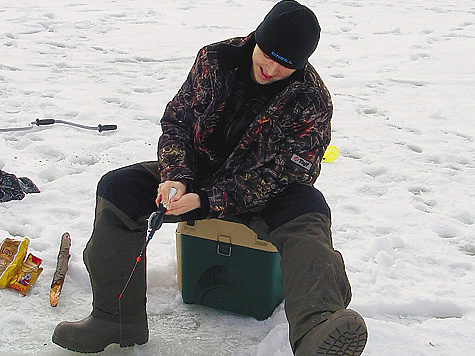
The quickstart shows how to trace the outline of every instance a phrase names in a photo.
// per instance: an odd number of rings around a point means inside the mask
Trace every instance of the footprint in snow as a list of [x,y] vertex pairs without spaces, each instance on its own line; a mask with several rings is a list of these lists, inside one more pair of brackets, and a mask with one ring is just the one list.
[[422,212],[431,213],[433,208],[437,205],[437,201],[431,198],[431,190],[423,187],[416,186],[409,188],[409,192],[413,195],[413,204],[414,208]]

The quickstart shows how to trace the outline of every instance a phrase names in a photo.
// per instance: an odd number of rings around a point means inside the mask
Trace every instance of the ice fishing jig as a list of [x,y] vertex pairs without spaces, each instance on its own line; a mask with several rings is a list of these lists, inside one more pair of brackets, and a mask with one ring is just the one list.
[[58,119],[41,119],[37,118],[35,121],[31,122],[29,126],[12,128],[0,128],[0,132],[6,132],[25,131],[33,129],[36,126],[42,126],[51,125],[57,123],[65,124],[83,129],[96,130],[100,132],[107,131],[116,130],[118,126],[114,125],[103,125],[99,124],[98,126],[88,126],[76,123]]

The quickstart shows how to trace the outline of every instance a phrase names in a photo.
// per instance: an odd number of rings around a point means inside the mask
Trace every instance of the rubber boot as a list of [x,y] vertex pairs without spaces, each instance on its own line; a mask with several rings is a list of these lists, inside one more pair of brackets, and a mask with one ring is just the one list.
[[91,315],[82,320],[74,322],[62,322],[57,325],[52,336],[52,341],[56,344],[66,349],[73,351],[87,353],[96,353],[102,351],[110,344],[120,344],[121,347],[128,347],[137,344],[143,344],[147,342],[149,334],[148,325],[146,316],[141,318],[133,323],[119,323],[103,320]]
[[285,302],[285,310],[289,325],[289,337],[292,348],[295,352],[295,344],[312,329],[326,320],[335,312],[347,308],[351,298],[351,289],[345,271],[344,264],[341,254],[333,249],[330,228],[331,222],[329,218],[319,213],[308,213],[299,216],[277,228],[270,233],[270,241],[277,247],[281,254],[281,264]]
[[356,311],[349,309],[343,309],[334,313],[325,321],[316,326],[306,334],[296,344],[295,356],[359,356],[363,352],[367,339],[367,329],[364,320]]
[[119,298],[134,266],[138,255],[143,247],[146,236],[146,221],[142,224],[133,221],[114,205],[102,197],[97,197],[96,213],[93,233],[85,248],[83,257],[90,278],[93,295],[93,308],[92,315],[97,318],[113,322],[118,322],[120,318],[126,322],[134,322],[137,316],[142,316],[146,314],[146,267],[147,259],[145,253],[137,265],[119,304]]

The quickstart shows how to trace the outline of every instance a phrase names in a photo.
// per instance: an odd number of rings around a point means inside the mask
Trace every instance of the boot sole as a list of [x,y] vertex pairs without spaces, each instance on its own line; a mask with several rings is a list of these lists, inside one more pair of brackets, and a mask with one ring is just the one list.
[[134,346],[135,344],[142,345],[148,342],[148,335],[143,337],[139,340],[129,340],[125,339],[116,342],[112,342],[107,345],[103,346],[99,346],[94,348],[89,345],[90,348],[77,346],[77,345],[73,346],[62,344],[60,339],[53,332],[52,338],[52,342],[57,345],[63,348],[71,351],[90,354],[94,353],[98,353],[104,351],[107,346],[114,344],[119,344],[121,348]]
[[145,339],[138,341],[131,341],[123,340],[120,342],[118,342],[121,348],[127,347],[131,347],[135,345],[142,345],[147,343],[148,341],[148,335]]
[[59,346],[63,348],[71,351],[90,354],[97,353],[104,351],[107,346],[114,344],[119,344],[121,348],[128,347],[132,347],[136,344],[138,345],[142,345],[148,342],[148,338],[144,341],[134,342],[136,341],[130,341],[114,342],[102,348],[89,349],[81,348],[73,348],[69,347],[66,345],[62,345],[57,339],[53,333],[52,342]]
[[329,320],[330,322],[328,335],[322,340],[315,353],[318,356],[359,356],[363,352],[367,339],[367,329],[363,318],[357,313],[350,309],[346,309],[335,313]]
[[78,347],[76,348],[71,347],[67,345],[63,345],[53,333],[52,340],[52,342],[57,345],[61,347],[70,351],[84,353],[96,353],[101,352],[105,350],[105,347],[101,349],[100,348],[94,349],[87,349]]

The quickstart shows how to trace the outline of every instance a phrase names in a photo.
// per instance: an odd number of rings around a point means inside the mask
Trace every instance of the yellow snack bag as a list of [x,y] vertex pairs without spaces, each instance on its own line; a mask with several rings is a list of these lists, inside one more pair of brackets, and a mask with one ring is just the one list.
[[29,241],[27,237],[22,241],[18,239],[6,238],[2,243],[0,250],[0,287],[4,288],[13,277],[18,270],[21,266],[25,258],[28,247]]
[[15,276],[10,282],[7,287],[18,291],[25,295],[27,291],[35,281],[36,281],[43,269],[40,265],[42,261],[40,258],[36,257],[30,253]]

